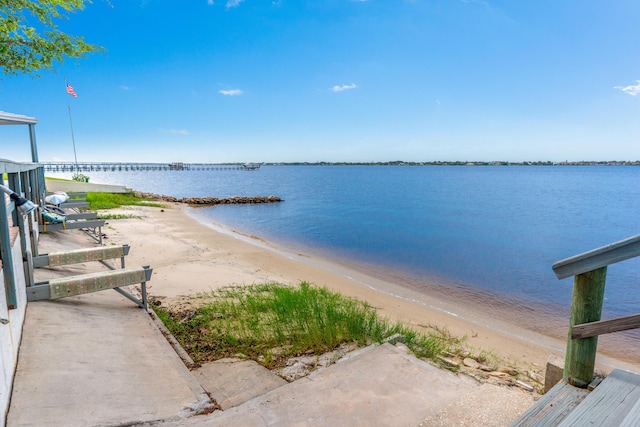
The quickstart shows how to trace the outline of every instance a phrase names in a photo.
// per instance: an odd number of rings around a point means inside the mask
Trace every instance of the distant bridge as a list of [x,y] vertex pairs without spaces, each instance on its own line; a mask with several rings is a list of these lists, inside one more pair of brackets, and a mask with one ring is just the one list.
[[115,172],[138,171],[166,171],[173,170],[177,171],[192,170],[258,170],[261,165],[255,163],[233,164],[215,164],[193,163],[183,163],[179,162],[169,163],[124,163],[102,162],[85,162],[81,163],[65,162],[52,162],[46,163],[42,162],[45,172]]

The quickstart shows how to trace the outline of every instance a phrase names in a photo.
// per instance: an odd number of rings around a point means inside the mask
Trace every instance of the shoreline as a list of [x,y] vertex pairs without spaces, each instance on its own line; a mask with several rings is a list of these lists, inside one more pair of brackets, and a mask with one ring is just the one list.
[[[132,248],[127,264],[152,265],[154,272],[148,288],[150,295],[166,300],[167,304],[178,302],[182,297],[233,284],[244,284],[275,281],[294,285],[302,281],[325,287],[368,302],[384,316],[410,324],[419,329],[429,325],[444,327],[456,337],[466,336],[468,346],[493,352],[506,360],[543,369],[549,356],[564,357],[565,340],[524,329],[509,321],[509,316],[495,316],[496,309],[504,315],[509,304],[498,304],[488,296],[467,295],[463,298],[465,290],[457,290],[448,296],[442,294],[442,285],[431,284],[425,288],[435,292],[424,293],[425,287],[414,286],[391,274],[377,271],[362,271],[363,266],[343,264],[326,258],[291,251],[254,236],[248,236],[209,221],[202,221],[194,216],[192,208],[171,204],[169,208],[162,210],[155,208],[127,208],[127,212],[145,218],[110,221],[108,228],[109,242],[130,244]],[[609,346],[605,339],[598,355],[597,366],[606,372],[615,367],[640,372],[640,360],[613,359],[602,350]],[[522,313],[522,307],[512,307],[513,314]]]
[[[214,230],[290,257],[300,257],[298,261],[340,273],[344,278],[358,282],[362,285],[396,298],[460,319],[469,324],[493,330],[503,335],[517,339],[538,342],[553,354],[564,356],[570,309],[558,303],[553,306],[521,300],[515,297],[503,296],[489,290],[475,288],[468,284],[459,283],[436,277],[419,278],[348,259],[342,261],[340,257],[324,251],[313,253],[313,249],[292,243],[293,251],[287,243],[276,243],[229,228],[197,213],[197,209],[187,209],[187,215],[202,224]],[[625,369],[640,371],[640,331],[627,331],[619,333],[601,336],[597,362],[603,370],[624,365]],[[360,276],[353,276],[356,271]]]

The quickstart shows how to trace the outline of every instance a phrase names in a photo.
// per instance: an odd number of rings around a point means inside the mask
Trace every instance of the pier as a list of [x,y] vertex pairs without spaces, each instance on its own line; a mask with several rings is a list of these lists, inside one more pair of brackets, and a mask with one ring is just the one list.
[[84,162],[80,163],[66,162],[40,162],[46,172],[116,172],[139,171],[175,171],[198,170],[241,170],[252,171],[259,170],[261,165],[256,163],[218,164],[194,163],[184,163],[180,162],[168,163],[128,163],[106,162]]

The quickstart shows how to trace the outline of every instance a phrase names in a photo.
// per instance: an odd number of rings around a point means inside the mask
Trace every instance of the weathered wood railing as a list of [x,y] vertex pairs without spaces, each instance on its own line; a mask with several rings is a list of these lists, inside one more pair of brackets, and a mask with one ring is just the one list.
[[[23,262],[27,263],[32,254],[37,254],[37,230],[34,235],[34,227],[33,214],[29,214],[26,220],[17,210],[14,202],[9,199],[4,193],[0,193],[0,261],[2,261],[2,273],[6,290],[7,306],[11,309],[16,308],[16,300],[17,288],[15,274],[16,268],[24,268],[28,270],[27,266],[15,266],[11,254],[10,219],[12,226],[18,227],[19,231]],[[7,185],[10,190],[40,205],[45,193],[44,173],[42,166],[36,163],[19,163],[0,158],[0,184],[5,184],[3,174],[7,175]]]
[[598,336],[603,334],[622,331],[631,329],[640,328],[640,314],[601,321],[601,317],[606,279],[607,266],[622,261],[635,257],[640,255],[640,234],[633,237],[556,262],[552,267],[558,279],[562,279],[575,276],[564,370],[563,376],[571,384],[578,387],[586,387],[592,380],[594,375]]

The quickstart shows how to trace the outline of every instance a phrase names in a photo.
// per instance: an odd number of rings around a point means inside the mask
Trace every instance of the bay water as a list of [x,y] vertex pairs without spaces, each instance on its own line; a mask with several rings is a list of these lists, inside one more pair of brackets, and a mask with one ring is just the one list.
[[[294,250],[318,255],[372,272],[386,274],[425,292],[462,295],[515,304],[515,318],[522,307],[535,308],[535,315],[520,319],[525,323],[548,316],[561,318],[566,325],[573,283],[571,278],[558,281],[551,268],[554,262],[640,233],[640,168],[632,166],[262,166],[258,171],[224,170],[89,172],[91,182],[125,185],[136,190],[180,197],[280,196],[285,202],[259,205],[223,205],[197,209],[194,214],[201,222],[214,222],[243,233],[256,236]],[[640,257],[609,266],[603,318],[640,313]]]

